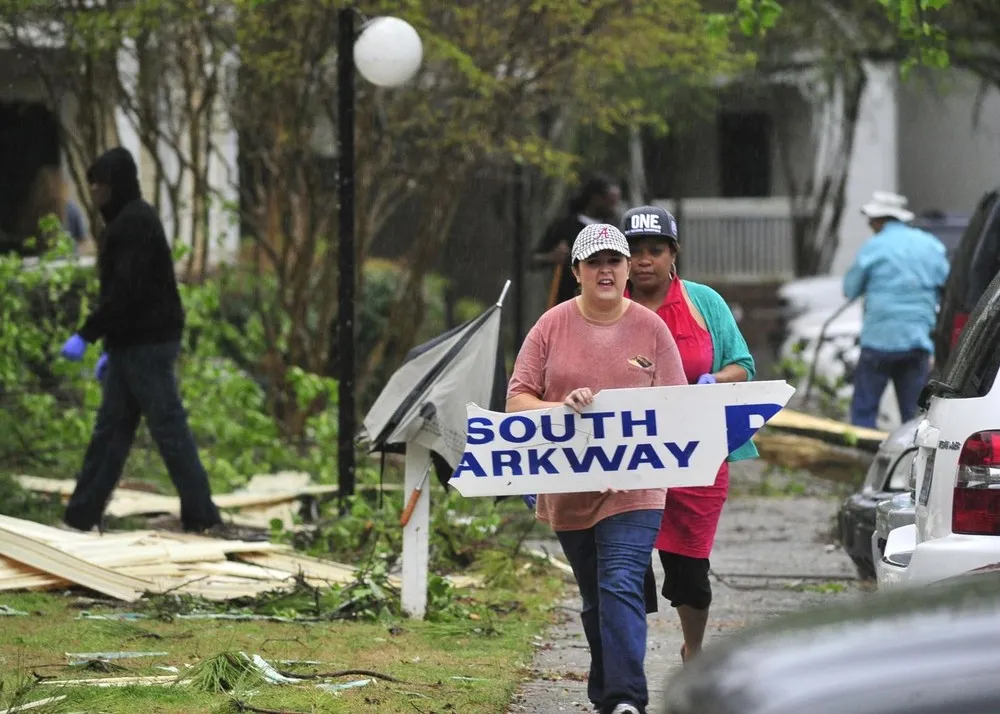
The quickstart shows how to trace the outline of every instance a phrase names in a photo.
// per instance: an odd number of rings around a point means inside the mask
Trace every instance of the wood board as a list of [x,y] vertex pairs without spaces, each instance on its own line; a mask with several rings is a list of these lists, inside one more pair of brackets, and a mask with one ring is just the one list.
[[0,554],[12,561],[27,565],[32,568],[78,584],[114,598],[130,602],[140,599],[149,586],[149,582],[105,568],[41,541],[0,526]]
[[[102,534],[71,531],[0,515],[0,591],[64,588],[78,585],[126,602],[137,600],[147,593],[184,593],[218,601],[255,596],[265,592],[293,588],[300,576],[313,587],[349,584],[357,578],[358,570],[353,566],[301,554],[284,544],[217,539],[199,535],[150,530]],[[482,584],[476,577],[455,575],[451,582],[458,588]],[[398,587],[400,580],[390,576],[390,583]]]
[[851,425],[828,418],[816,416],[790,409],[784,408],[772,417],[758,434],[755,442],[764,435],[778,431],[788,432],[837,445],[857,448],[867,451],[875,451],[888,436],[888,432]]
[[817,439],[790,433],[771,432],[759,434],[754,440],[762,460],[774,465],[795,470],[807,471],[814,476],[838,483],[855,484],[870,465],[872,454],[857,449],[839,446]]
[[[227,512],[223,514],[224,520],[236,526],[268,529],[271,519],[278,518],[286,529],[294,529],[295,502],[305,498],[332,497],[340,490],[334,485],[311,483],[309,475],[303,472],[281,472],[276,474],[259,474],[252,477],[243,490],[231,493],[213,495],[213,500],[220,509]],[[134,516],[164,514],[180,518],[180,504],[176,497],[135,489],[118,487],[113,493],[105,511],[111,517],[122,518]],[[76,483],[74,479],[54,479],[19,474],[15,477],[23,488],[34,492],[58,494],[65,503],[73,493]],[[399,484],[382,484],[381,489],[385,491],[401,489]],[[357,490],[367,490],[372,487],[361,485]]]

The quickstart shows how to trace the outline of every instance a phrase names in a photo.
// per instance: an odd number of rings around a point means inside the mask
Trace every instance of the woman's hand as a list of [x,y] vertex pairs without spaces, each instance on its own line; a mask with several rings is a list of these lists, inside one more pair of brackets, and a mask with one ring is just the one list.
[[594,394],[591,389],[585,387],[572,390],[566,397],[563,404],[579,412],[585,407],[590,405],[594,399]]

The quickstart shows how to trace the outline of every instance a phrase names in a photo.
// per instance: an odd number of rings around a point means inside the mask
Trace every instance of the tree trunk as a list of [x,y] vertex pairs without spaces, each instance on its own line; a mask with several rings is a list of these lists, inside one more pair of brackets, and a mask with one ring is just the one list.
[[[833,107],[839,106],[833,137],[815,136],[815,145],[821,149],[826,146],[825,152],[817,151],[814,175],[803,182],[799,182],[789,147],[790,140],[778,122],[778,150],[790,197],[795,273],[801,277],[823,273],[829,270],[839,244],[839,227],[844,208],[846,186],[853,150],[857,121],[866,84],[866,77],[860,62],[855,61],[841,68],[830,81],[827,95],[821,100]],[[818,127],[822,131],[830,131],[830,127]]]
[[638,206],[647,204],[648,184],[644,159],[644,145],[641,127],[633,125],[629,127],[629,177],[628,181],[629,199],[632,206]]

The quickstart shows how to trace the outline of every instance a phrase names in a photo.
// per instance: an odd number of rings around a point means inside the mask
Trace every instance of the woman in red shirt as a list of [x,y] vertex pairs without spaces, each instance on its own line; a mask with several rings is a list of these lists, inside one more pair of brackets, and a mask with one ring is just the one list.
[[[669,328],[678,346],[687,382],[693,384],[749,381],[754,375],[754,362],[732,314],[722,297],[708,286],[679,279],[675,266],[678,249],[676,221],[669,212],[655,206],[643,206],[627,211],[622,220],[623,231],[629,241],[632,260],[628,297],[658,314]],[[714,486],[669,489],[656,546],[665,572],[663,594],[678,611],[684,638],[681,656],[684,660],[701,652],[712,595],[709,573],[709,558],[728,491],[729,477],[728,460],[756,456],[756,451],[751,443],[742,447],[721,465]]]

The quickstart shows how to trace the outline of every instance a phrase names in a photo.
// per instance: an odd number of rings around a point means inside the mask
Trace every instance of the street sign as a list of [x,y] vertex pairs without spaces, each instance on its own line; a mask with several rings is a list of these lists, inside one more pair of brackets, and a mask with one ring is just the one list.
[[770,381],[604,390],[595,395],[593,403],[579,413],[566,406],[512,413],[493,412],[468,403],[466,452],[449,482],[465,497],[600,491],[609,488],[621,490],[712,485],[726,456],[745,443],[788,402],[795,389],[784,381]]

